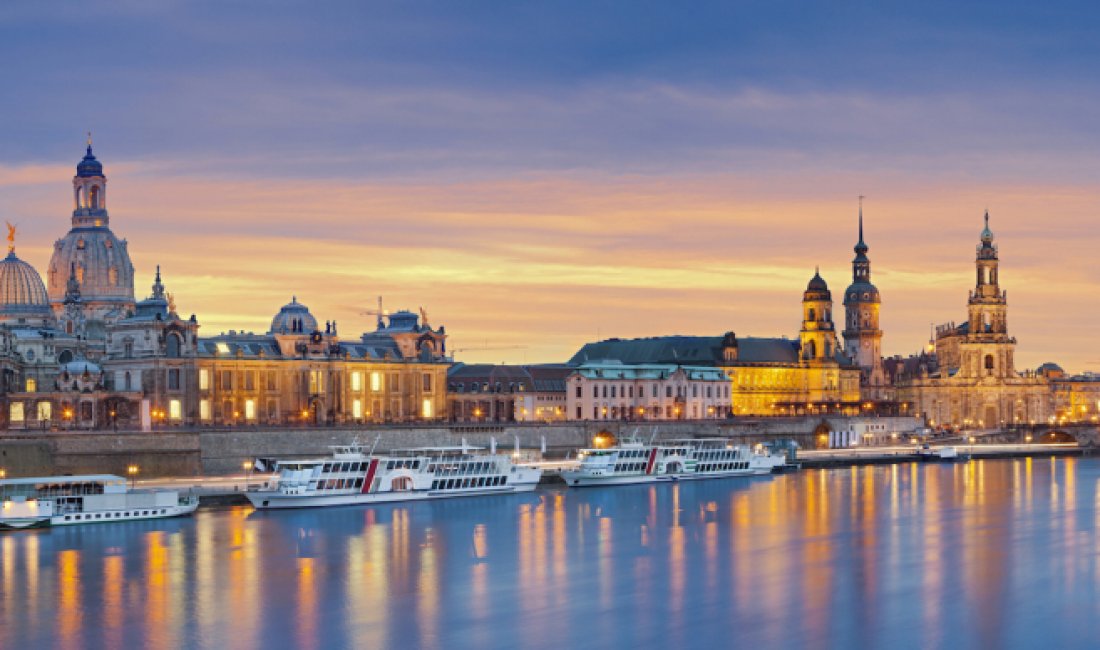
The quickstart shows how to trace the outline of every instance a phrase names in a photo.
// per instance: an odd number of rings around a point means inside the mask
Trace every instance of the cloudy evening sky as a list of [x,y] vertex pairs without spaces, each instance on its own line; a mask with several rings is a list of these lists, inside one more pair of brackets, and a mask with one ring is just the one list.
[[1100,305],[1095,249],[1100,245],[1100,10],[1086,2],[596,2],[184,2],[8,2],[0,7],[0,218],[19,223],[18,254],[45,274],[52,243],[69,228],[72,176],[89,129],[108,175],[111,228],[129,243],[143,297],[158,262],[183,314],[196,313],[205,335],[232,329],[266,331],[271,315],[295,293],[321,320],[336,319],[346,337],[372,326],[361,314],[382,294],[387,308],[426,308],[434,324],[445,324],[460,361],[559,361],[595,337],[682,334],[798,335],[801,293],[818,264],[838,300],[850,280],[858,195],[863,194],[873,280],[882,292],[886,354],[909,354],[927,339],[930,324],[964,319],[982,213],[990,209],[1020,367],[1056,360],[1070,370],[1100,369],[1093,343]]

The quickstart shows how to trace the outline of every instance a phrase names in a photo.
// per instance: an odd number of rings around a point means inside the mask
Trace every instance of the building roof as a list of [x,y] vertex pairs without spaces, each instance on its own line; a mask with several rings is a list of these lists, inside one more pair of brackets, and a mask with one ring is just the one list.
[[[633,339],[620,339],[616,338],[585,344],[567,363],[573,366],[601,360],[616,360],[626,364],[642,364],[647,363],[689,365],[697,364],[715,365],[723,362],[723,336],[691,336],[676,335],[670,336]],[[737,341],[738,355],[736,363],[799,363],[798,341],[784,338],[738,337]]]
[[30,316],[47,317],[51,314],[47,292],[40,275],[31,265],[18,258],[12,248],[4,259],[0,261],[0,316]]

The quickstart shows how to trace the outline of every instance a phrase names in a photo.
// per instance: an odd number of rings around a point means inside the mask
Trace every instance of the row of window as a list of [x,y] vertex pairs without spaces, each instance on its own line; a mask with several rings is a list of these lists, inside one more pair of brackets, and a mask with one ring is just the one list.
[[[631,385],[620,387],[604,384],[592,386],[592,398],[607,398],[626,397],[633,398],[635,394],[635,386]],[[730,394],[730,387],[724,383],[717,385],[705,385],[705,391],[700,391],[700,384],[691,384],[691,397],[699,397],[701,393],[705,393],[705,397],[710,398],[717,396],[728,398]],[[687,386],[676,386],[675,397],[687,397]],[[665,385],[665,398],[672,398],[674,394],[673,385]],[[659,394],[659,386],[654,383],[651,387],[651,397],[656,398]],[[578,399],[583,397],[582,386],[578,385],[574,391]],[[645,397],[645,391],[643,386],[637,386],[637,397]]]
[[436,474],[440,476],[458,476],[468,474],[480,474],[494,472],[498,470],[495,462],[478,462],[468,462],[429,464],[428,469],[429,473]]
[[[222,403],[222,419],[227,420],[243,419],[247,421],[254,421],[259,419],[257,399],[246,399],[242,401],[243,411],[238,408],[233,400],[227,400]],[[365,405],[363,399],[353,399],[351,403],[351,415],[353,419],[363,419],[373,414],[365,410]],[[201,421],[209,421],[213,419],[211,400],[201,399],[199,405],[199,416]],[[431,398],[424,398],[421,403],[420,418],[434,418],[434,405]],[[280,413],[277,400],[267,400],[267,420],[280,420]],[[390,408],[390,416],[395,417],[402,417],[402,412],[400,401],[394,401]],[[381,402],[376,400],[374,404],[374,417],[381,417]],[[178,419],[177,415],[169,415],[174,419]]]
[[108,513],[94,513],[70,515],[65,515],[64,521],[82,521],[129,518],[143,516],[167,515],[167,509],[158,510],[154,510],[132,511]]
[[462,479],[453,479],[433,480],[431,490],[437,490],[466,489],[473,488],[494,487],[506,485],[507,480],[507,476],[490,476],[488,477],[474,477]]
[[743,461],[741,462],[717,463],[703,463],[696,466],[696,473],[738,470],[748,469],[749,463]]
[[365,480],[362,476],[357,478],[353,478],[331,479],[310,483],[310,488],[317,490],[339,490],[352,488],[357,489],[361,489]]
[[626,473],[639,472],[644,470],[647,464],[643,462],[635,462],[633,463],[620,463],[615,465],[615,471],[618,473]]
[[[278,371],[274,370],[259,371],[226,369],[221,371],[221,390],[233,390],[235,385],[242,390],[256,390],[258,385],[257,376],[263,381],[264,388],[269,391],[278,391]],[[309,370],[295,376],[295,382],[312,394],[321,394],[326,392],[326,370]],[[364,371],[354,371],[347,374],[351,391],[362,391],[364,386]],[[369,376],[370,392],[382,392],[383,372],[370,372]],[[386,378],[386,390],[390,392],[399,392],[401,384],[399,373],[387,373]],[[211,369],[201,368],[199,372],[199,390],[211,390]],[[432,373],[421,373],[421,390],[426,393],[432,392],[434,382]]]

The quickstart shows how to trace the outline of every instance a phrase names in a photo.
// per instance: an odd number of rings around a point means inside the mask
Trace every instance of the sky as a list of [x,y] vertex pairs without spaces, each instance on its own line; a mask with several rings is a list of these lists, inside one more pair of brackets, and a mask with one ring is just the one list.
[[1054,360],[1071,372],[1100,368],[1093,335],[1100,312],[1100,281],[1093,269],[1100,207],[1100,8],[1085,2],[650,2],[188,1],[48,2],[0,4],[0,218],[18,224],[17,253],[44,273],[54,241],[69,229],[72,178],[89,130],[107,174],[111,228],[129,242],[139,298],[147,295],[158,263],[182,313],[198,315],[202,333],[267,330],[272,315],[295,295],[322,321],[336,319],[345,338],[372,327],[377,295],[388,310],[425,308],[432,326],[445,325],[458,361],[558,362],[596,338],[680,335],[798,336],[801,293],[818,265],[838,302],[850,282],[860,194],[874,282],[882,293],[883,352],[906,355],[921,349],[933,324],[964,320],[984,210],[996,234],[1019,368]]

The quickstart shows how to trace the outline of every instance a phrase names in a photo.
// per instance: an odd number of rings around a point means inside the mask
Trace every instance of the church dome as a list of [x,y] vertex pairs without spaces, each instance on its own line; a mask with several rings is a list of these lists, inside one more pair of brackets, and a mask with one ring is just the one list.
[[99,176],[103,176],[103,170],[102,165],[93,155],[90,143],[87,148],[86,154],[77,166],[77,176],[85,178]]
[[307,333],[317,330],[317,320],[309,311],[308,307],[297,301],[296,297],[292,297],[292,301],[282,307],[272,320],[270,334]]
[[825,280],[820,275],[819,270],[811,279],[808,284],[803,296],[803,301],[831,300],[831,293]]
[[29,264],[19,259],[12,249],[4,260],[0,260],[0,316],[41,317],[48,318],[51,314],[46,289],[38,272]]

